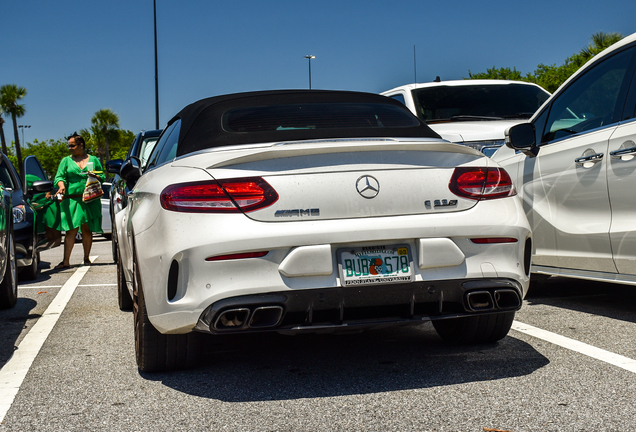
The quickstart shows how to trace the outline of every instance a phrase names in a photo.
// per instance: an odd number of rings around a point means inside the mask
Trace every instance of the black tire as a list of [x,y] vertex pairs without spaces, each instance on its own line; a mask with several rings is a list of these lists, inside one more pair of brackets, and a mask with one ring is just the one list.
[[14,241],[13,236],[13,230],[10,226],[8,237],[7,258],[2,281],[0,284],[0,309],[7,309],[13,307],[17,301],[17,266]]
[[121,311],[131,311],[133,308],[133,300],[130,294],[126,285],[126,282],[121,264],[119,261],[116,265],[117,267],[117,278],[118,300],[118,304]]
[[200,335],[194,332],[186,334],[162,334],[153,326],[148,317],[144,297],[143,289],[140,282],[139,272],[135,259],[134,265],[134,277],[133,282],[134,292],[133,306],[134,318],[136,359],[139,370],[143,372],[157,372],[195,367],[198,362],[200,347]]
[[504,312],[502,313],[435,320],[432,321],[435,329],[439,335],[443,339],[448,342],[466,344],[488,343],[495,342],[503,338],[508,334],[515,316],[515,312]]
[[34,280],[38,278],[39,272],[40,252],[36,252],[33,257],[31,265],[20,270],[19,276],[25,280]]

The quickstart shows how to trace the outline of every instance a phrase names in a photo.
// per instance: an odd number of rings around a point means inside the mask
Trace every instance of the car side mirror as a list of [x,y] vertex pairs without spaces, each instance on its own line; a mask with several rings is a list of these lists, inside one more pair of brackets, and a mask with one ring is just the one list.
[[45,180],[36,181],[31,184],[27,189],[27,194],[31,196],[38,193],[45,193],[53,190],[53,181]]
[[139,158],[132,156],[121,165],[120,175],[126,182],[128,187],[131,188],[142,175],[141,162]]
[[120,174],[120,170],[124,161],[121,159],[113,159],[115,160],[110,160],[105,163],[105,167],[107,172],[113,174]]
[[535,129],[533,123],[523,123],[510,127],[505,133],[505,143],[508,147],[517,151],[520,151],[529,157],[536,157],[539,151],[539,147],[536,145],[535,138]]

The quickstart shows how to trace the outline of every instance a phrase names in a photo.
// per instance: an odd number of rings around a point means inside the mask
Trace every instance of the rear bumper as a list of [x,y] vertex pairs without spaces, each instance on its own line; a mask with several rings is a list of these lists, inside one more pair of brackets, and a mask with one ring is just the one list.
[[290,333],[336,331],[345,331],[353,328],[392,324],[421,322],[426,320],[515,311],[522,306],[522,285],[513,280],[501,278],[466,280],[444,280],[360,287],[344,287],[278,292],[258,295],[247,295],[228,298],[216,302],[209,306],[201,316],[194,330],[215,334],[273,331]]
[[[376,302],[359,306],[366,308],[389,309],[396,305],[405,305],[408,312],[412,296],[422,296],[431,284],[445,288],[442,301],[463,305],[464,283],[486,280],[514,280],[523,299],[529,283],[529,257],[531,233],[519,200],[514,198],[486,201],[467,211],[436,215],[293,222],[265,223],[234,215],[176,214],[162,215],[147,230],[134,230],[135,243],[144,247],[134,248],[150,321],[159,332],[166,334],[186,333],[195,329],[206,312],[225,300],[238,298],[282,295],[286,299],[277,303],[284,306],[286,316],[291,310],[287,306],[291,299],[298,298],[303,310],[316,303],[310,296],[323,293],[335,304],[344,303],[347,310],[343,317],[348,321],[350,306],[362,301],[357,297],[371,296]],[[338,257],[340,250],[358,247],[405,244],[413,254],[413,282],[367,286],[343,286]],[[227,254],[268,251],[264,257],[211,261],[206,258]],[[470,238],[486,236],[518,238],[515,243],[475,244]],[[132,258],[124,268],[130,290],[132,280]],[[443,317],[448,309],[444,306],[441,314],[419,313],[412,316]],[[118,232],[121,250],[127,239],[122,232]],[[304,325],[304,320],[295,320],[289,327]],[[427,306],[440,300],[433,295]],[[468,313],[463,307],[456,310],[456,314]]]

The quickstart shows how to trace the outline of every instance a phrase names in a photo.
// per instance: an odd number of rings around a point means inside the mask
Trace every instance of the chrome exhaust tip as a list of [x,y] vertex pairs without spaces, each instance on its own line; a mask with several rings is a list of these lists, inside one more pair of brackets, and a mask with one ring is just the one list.
[[489,291],[473,291],[466,294],[466,300],[469,310],[477,312],[478,311],[484,311],[491,310],[495,309],[495,305],[492,297]]
[[522,302],[518,292],[512,289],[503,289],[499,290],[494,290],[494,298],[497,308],[504,310],[515,309],[520,307]]
[[281,320],[283,313],[283,308],[280,306],[265,306],[263,307],[259,307],[255,309],[250,320],[249,325],[250,328],[262,328],[273,327],[279,324]]
[[214,330],[236,330],[244,327],[250,314],[250,310],[246,308],[238,308],[236,309],[232,309],[226,310],[221,313],[217,319],[214,324]]

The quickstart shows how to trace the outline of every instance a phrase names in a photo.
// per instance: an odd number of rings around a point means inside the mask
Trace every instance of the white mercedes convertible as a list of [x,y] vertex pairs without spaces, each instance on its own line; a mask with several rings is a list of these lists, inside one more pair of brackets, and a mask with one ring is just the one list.
[[286,333],[341,331],[431,320],[440,337],[451,342],[494,342],[506,336],[528,288],[532,245],[529,224],[508,173],[475,149],[445,142],[403,105],[383,96],[358,92],[283,90],[227,95],[203,99],[186,107],[167,124],[143,172],[135,157],[122,166],[121,174],[132,187],[127,207],[117,214],[119,304],[134,310],[137,364],[143,372],[189,367],[197,361],[201,334],[231,334],[272,331]]

